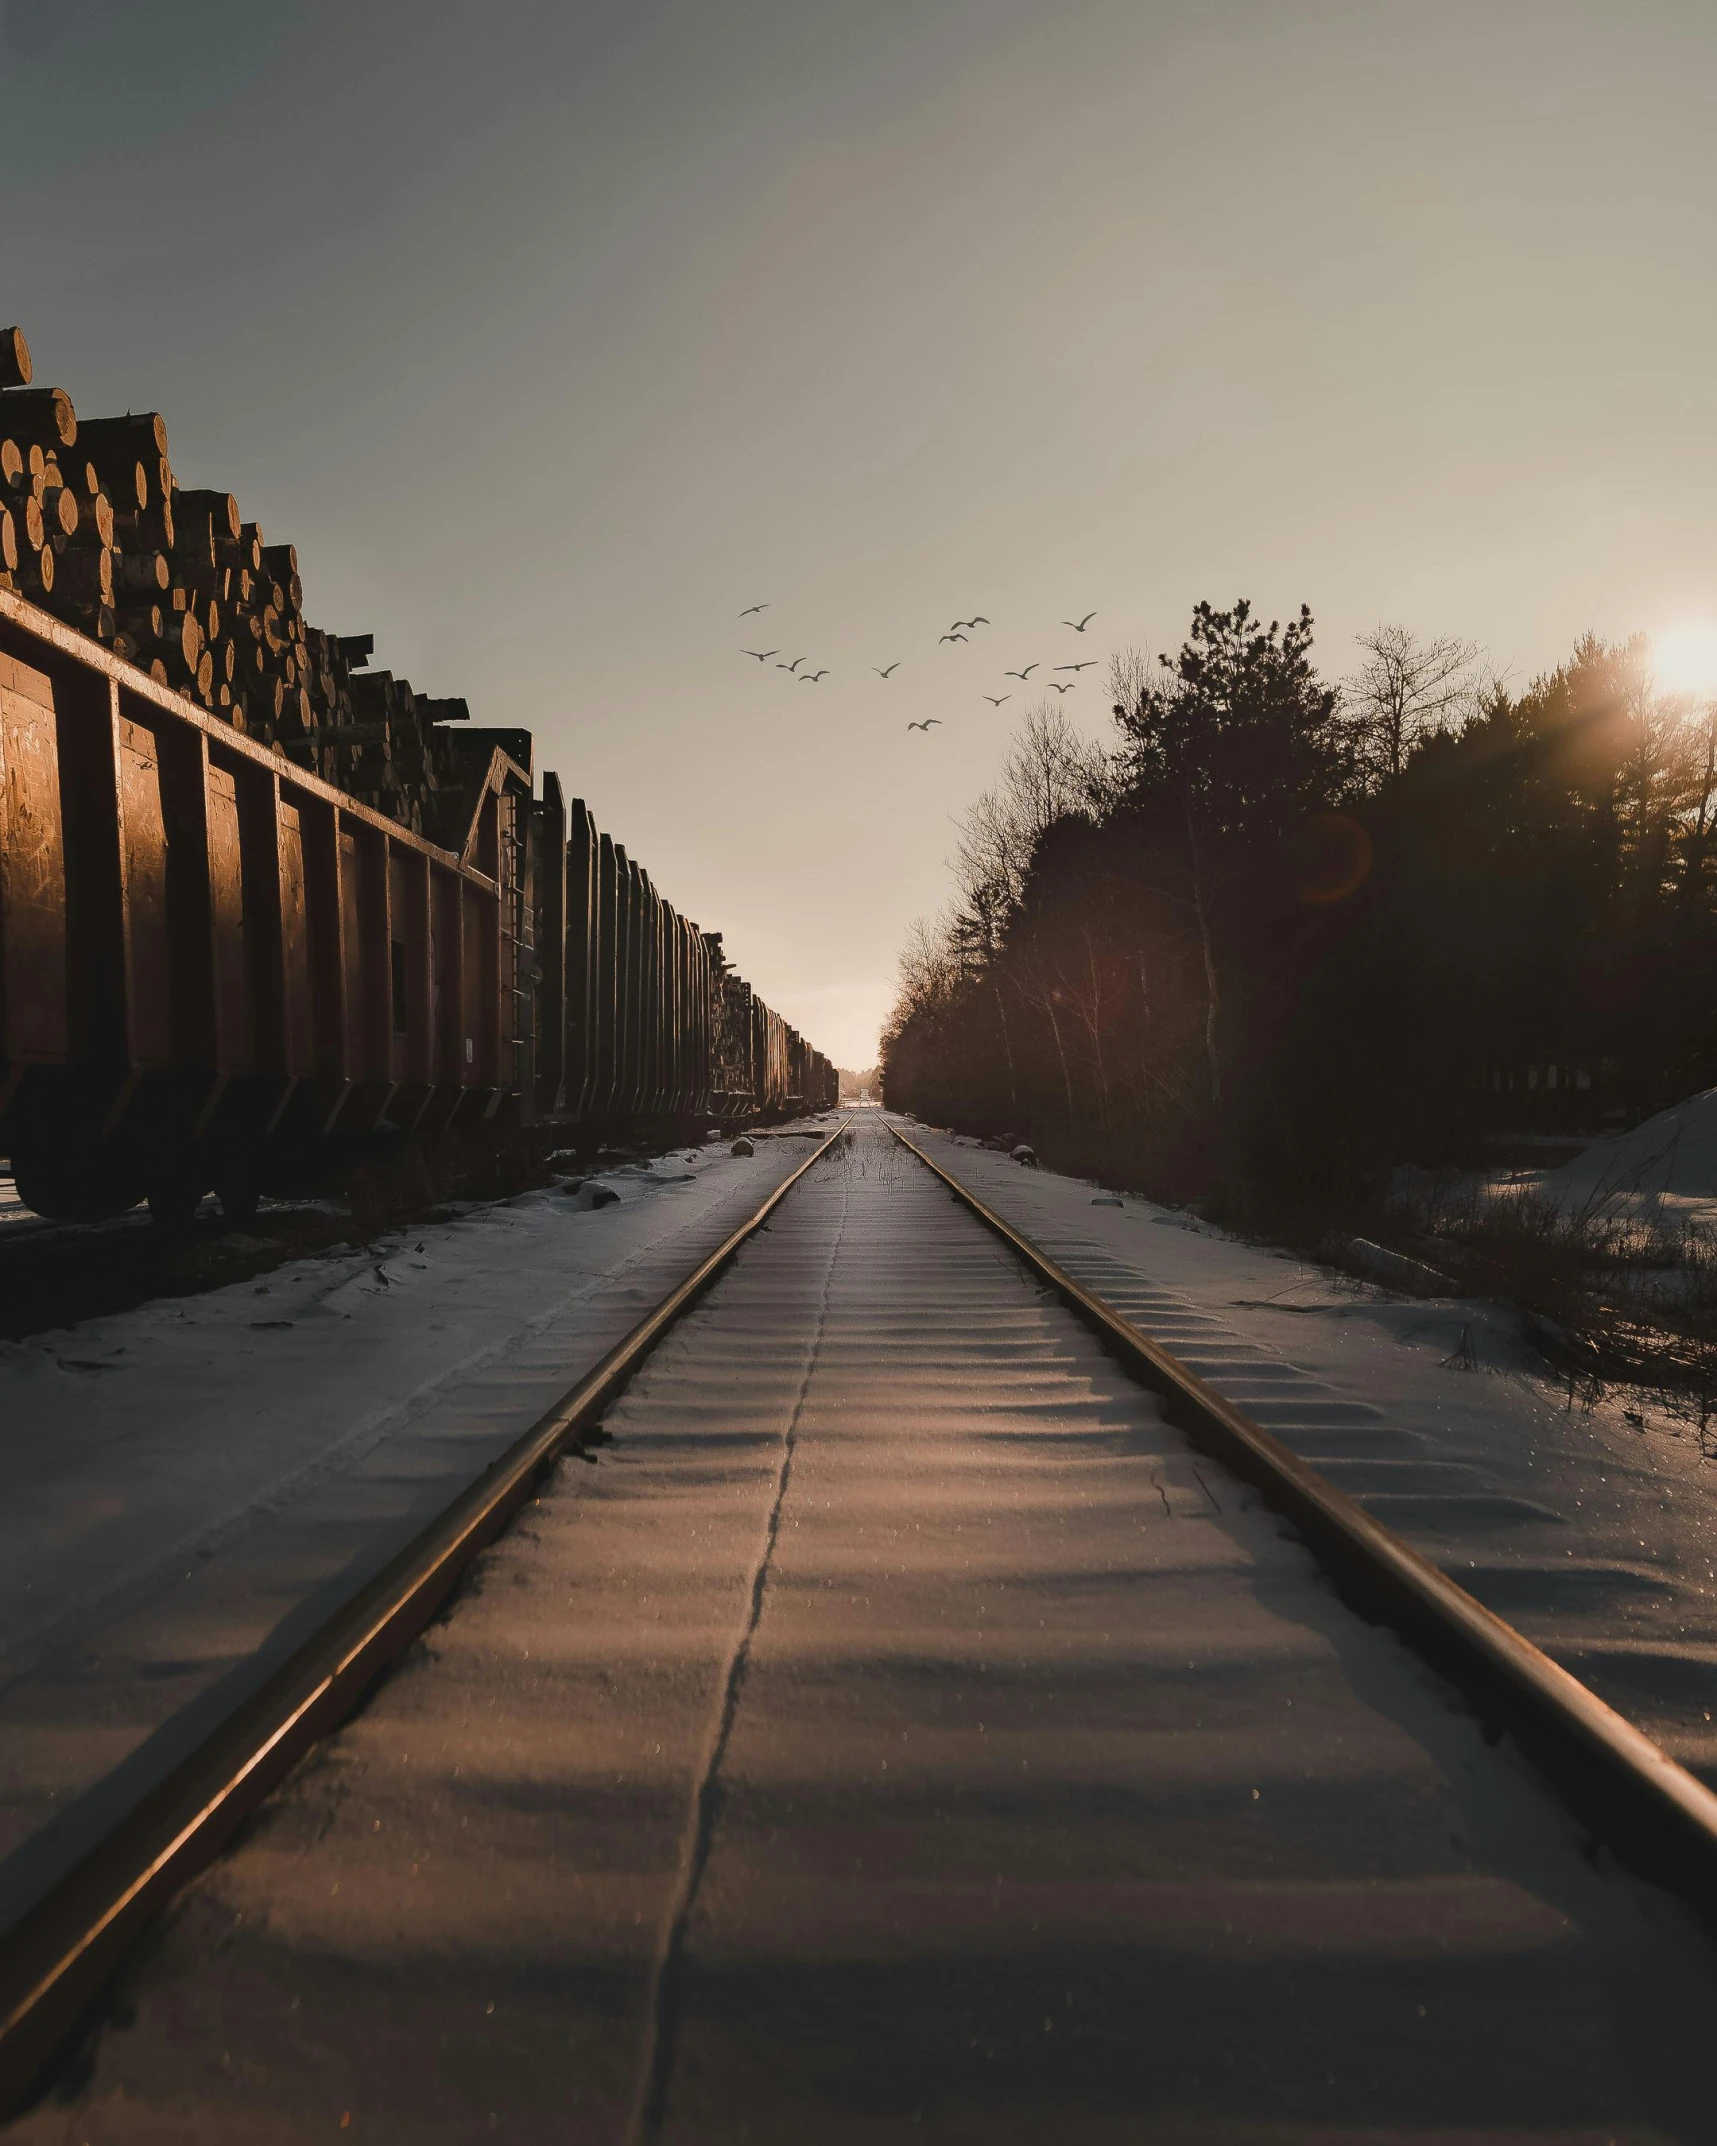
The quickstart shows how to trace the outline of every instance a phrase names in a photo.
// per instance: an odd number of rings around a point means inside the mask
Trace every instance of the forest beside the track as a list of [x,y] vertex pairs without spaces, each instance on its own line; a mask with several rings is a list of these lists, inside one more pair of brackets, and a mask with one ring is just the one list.
[[1563,665],[1517,694],[1480,674],[1472,650],[1380,628],[1357,678],[1337,681],[1316,668],[1311,613],[1268,625],[1243,599],[1225,612],[1200,603],[1175,659],[1125,655],[1111,666],[1112,743],[1097,742],[1051,712],[1030,717],[999,786],[977,799],[961,825],[950,911],[914,934],[883,1053],[888,1100],[930,1121],[1031,1140],[1045,1156],[1173,1198],[1334,1205],[1369,1189],[1397,1163],[1443,1161],[1510,1126],[1573,1138],[1666,1106],[1717,1076],[1717,999],[1688,984],[1717,970],[1717,715],[1654,686],[1649,642],[1583,639]]
[[1363,666],[1341,681],[1318,671],[1310,613],[1268,624],[1243,600],[1225,612],[1201,603],[1175,660],[1126,655],[1111,665],[1112,742],[1077,732],[1057,708],[1029,716],[1000,780],[960,822],[952,905],[909,942],[882,1056],[886,1100],[930,1123],[1033,1148],[1053,1165],[1183,1205],[1249,1234],[1339,1262],[1355,1238],[1431,1266],[1458,1290],[1510,1298],[1571,1375],[1671,1389],[1707,1416],[1717,1388],[1717,1234],[1710,1215],[1635,1199],[1544,1196],[1545,1171],[1717,1080],[1716,711],[1655,685],[1649,641],[1582,639],[1565,663],[1518,694],[1482,671],[1472,648],[1390,626],[1362,639]]

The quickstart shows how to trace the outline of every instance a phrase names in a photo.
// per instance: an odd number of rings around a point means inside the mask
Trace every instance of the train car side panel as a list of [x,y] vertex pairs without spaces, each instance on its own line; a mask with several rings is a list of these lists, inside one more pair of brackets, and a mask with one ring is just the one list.
[[71,1046],[66,960],[65,844],[60,795],[57,724],[52,682],[46,674],[0,654],[0,1089],[14,1066],[64,1063]]
[[536,914],[535,939],[536,981],[532,1018],[536,1041],[535,1086],[537,1109],[548,1118],[565,1112],[568,1102],[568,856],[566,816],[558,777],[545,772],[542,798],[533,816],[531,865]]

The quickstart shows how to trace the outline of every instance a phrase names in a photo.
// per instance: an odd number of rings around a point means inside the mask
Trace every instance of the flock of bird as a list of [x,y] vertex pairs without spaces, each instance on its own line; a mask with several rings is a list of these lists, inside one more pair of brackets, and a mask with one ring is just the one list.
[[[802,655],[783,662],[781,648],[762,650],[744,648],[740,652],[764,665],[773,662],[775,668],[804,684],[818,684],[832,673],[825,667],[810,671],[800,669],[809,659]],[[1052,666],[1055,675],[1043,680],[1050,690],[1063,695],[1075,689],[1080,671],[1095,667],[1096,658]],[[982,613],[956,620],[940,637],[937,646],[959,643],[969,644],[973,633],[992,624]],[[1033,661],[1021,669],[1004,671],[1003,677],[1027,684],[1043,667],[1041,661]],[[1060,623],[1082,636],[1098,613],[1089,610],[1080,620],[1066,619]],[[907,722],[907,730],[927,733],[930,727],[942,727],[940,717]],[[884,667],[869,666],[885,684],[900,667],[901,658]],[[742,619],[760,615],[771,607],[767,602],[747,606],[738,616]],[[982,695],[993,708],[999,708],[1013,697],[1010,691],[999,695]],[[1061,683],[1060,674],[1074,674]]]

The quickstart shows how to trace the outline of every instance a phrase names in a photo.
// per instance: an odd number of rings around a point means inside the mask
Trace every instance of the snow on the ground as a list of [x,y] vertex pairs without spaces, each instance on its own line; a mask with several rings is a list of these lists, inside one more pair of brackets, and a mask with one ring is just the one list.
[[[770,1137],[742,1158],[720,1146],[602,1170],[618,1204],[547,1188],[195,1297],[169,1299],[0,1347],[0,1927],[113,1805],[155,1775],[199,1718],[251,1683],[571,1386],[812,1151],[805,1140]],[[45,1847],[37,1829],[73,1805]]]
[[7,2136],[11,2146],[383,2139],[418,2146],[649,2138],[763,2146],[1158,2141],[1660,2142],[1707,2137],[1717,1959],[1676,1903],[1608,1869],[1507,1747],[1494,1751],[1401,1645],[1343,1610],[1305,1553],[1221,1468],[1195,1461],[1148,1395],[987,1238],[871,1117],[844,1158],[818,1168],[615,1406],[599,1466],[564,1465],[375,1699],[288,1782],[231,1853],[188,1890],[77,2063]]
[[1597,1140],[1566,1164],[1545,1175],[1536,1189],[1569,1212],[1674,1223],[1717,1221],[1717,1087],[1689,1097],[1626,1133]]
[[1008,1220],[1241,1406],[1709,1779],[1717,1770],[1717,1438],[1625,1391],[1592,1399],[1551,1368],[1523,1338],[1515,1314],[1494,1302],[1409,1298],[1231,1237],[1189,1216],[1134,1196],[1100,1206],[1095,1184],[1021,1166],[975,1142],[906,1123],[904,1129]]

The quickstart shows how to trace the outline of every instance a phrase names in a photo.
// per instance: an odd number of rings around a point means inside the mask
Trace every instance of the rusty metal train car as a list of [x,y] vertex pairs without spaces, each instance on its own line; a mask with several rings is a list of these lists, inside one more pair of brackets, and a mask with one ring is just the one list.
[[288,1160],[298,1165],[345,1136],[410,1132],[430,1140],[456,1126],[596,1135],[791,1114],[836,1103],[836,1071],[730,969],[721,942],[664,901],[643,869],[549,773],[534,785],[529,733],[463,730],[462,839],[434,841],[159,681],[20,596],[0,588],[0,1141],[24,1203],[46,1215],[87,1220],[147,1201],[160,1217],[185,1212],[209,1190],[242,1215]]

